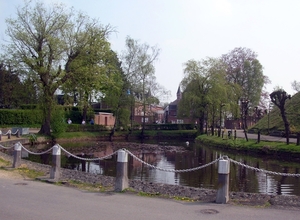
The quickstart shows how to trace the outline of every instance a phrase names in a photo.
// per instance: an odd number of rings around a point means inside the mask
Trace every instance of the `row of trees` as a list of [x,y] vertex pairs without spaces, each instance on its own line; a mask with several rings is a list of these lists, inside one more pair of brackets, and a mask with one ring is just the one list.
[[213,129],[215,125],[221,126],[221,110],[227,111],[229,117],[233,119],[240,118],[241,111],[240,106],[242,100],[247,100],[247,108],[254,108],[260,105],[260,108],[267,109],[266,102],[261,98],[267,98],[268,94],[263,89],[265,84],[269,82],[268,76],[263,75],[263,68],[257,58],[257,54],[251,50],[246,48],[236,48],[227,54],[222,55],[220,58],[207,58],[199,61],[191,60],[185,63],[184,73],[184,77],[181,83],[183,88],[182,100],[179,104],[179,112],[180,116],[186,116],[191,114],[194,119],[199,121],[199,131],[203,134],[205,122],[210,122]]
[[[154,64],[159,54],[159,49],[139,42],[128,37],[126,41],[126,48],[120,59],[111,48],[109,41],[109,35],[116,30],[109,25],[103,26],[98,21],[81,12],[77,12],[72,8],[68,9],[64,4],[58,4],[46,5],[42,2],[26,1],[24,6],[17,8],[16,17],[6,19],[7,28],[6,33],[9,40],[3,47],[0,69],[1,77],[5,77],[11,80],[10,88],[2,86],[3,94],[10,92],[17,94],[11,97],[17,101],[6,100],[7,96],[1,96],[2,107],[16,107],[21,104],[19,100],[26,100],[30,103],[38,103],[43,112],[43,120],[40,133],[50,135],[51,121],[56,103],[55,94],[60,90],[65,96],[65,103],[75,104],[81,108],[83,113],[83,118],[85,120],[92,102],[102,100],[107,102],[112,108],[117,118],[117,122],[127,125],[130,111],[129,104],[138,99],[143,103],[144,107],[149,103],[159,102],[155,95],[166,94],[165,90],[156,83],[154,75],[155,70]],[[152,94],[148,95],[150,90]]]
[[[72,8],[68,9],[62,4],[53,4],[49,7],[43,3],[38,1],[34,3],[29,1],[22,7],[17,8],[16,17],[6,19],[7,27],[6,33],[9,40],[3,47],[4,48],[0,64],[1,89],[0,102],[2,108],[15,108],[23,104],[39,104],[43,112],[43,120],[40,133],[49,135],[56,101],[55,94],[59,91],[65,95],[65,104],[80,106],[82,110],[83,119],[87,119],[92,102],[101,100],[107,103],[112,109],[117,119],[112,134],[117,126],[128,126],[135,100],[142,103],[144,116],[143,125],[145,124],[146,106],[159,103],[159,97],[168,96],[169,92],[156,82],[154,65],[161,51],[155,46],[149,46],[127,36],[123,53],[119,56],[110,48],[109,35],[116,30],[109,25],[101,25],[98,20],[92,18],[81,12],[77,12]],[[234,119],[239,118],[241,113],[240,105],[241,99],[248,102],[247,108],[253,108],[268,109],[264,100],[268,98],[267,92],[263,91],[265,84],[269,83],[268,77],[263,74],[263,68],[257,58],[257,54],[248,48],[237,48],[218,58],[210,57],[199,61],[195,60],[188,60],[184,65],[184,77],[181,83],[183,94],[179,107],[179,116],[186,117],[191,117],[199,122],[199,131],[203,133],[205,122],[209,121],[212,126],[219,125],[221,128],[221,116],[222,110],[227,111],[227,116]]]

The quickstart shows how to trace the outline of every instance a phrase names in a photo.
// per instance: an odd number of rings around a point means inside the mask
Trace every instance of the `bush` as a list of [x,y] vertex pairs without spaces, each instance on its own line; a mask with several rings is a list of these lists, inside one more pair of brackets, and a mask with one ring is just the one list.
[[33,110],[18,110],[2,109],[4,110],[0,110],[0,121],[2,125],[32,125],[41,124],[42,120],[42,112],[39,110],[31,109]]
[[54,137],[58,137],[58,136],[66,131],[67,124],[65,118],[65,114],[64,110],[60,108],[61,109],[56,109],[52,112],[51,123],[50,121],[51,125],[52,133]]
[[69,124],[69,125],[67,124],[66,132],[81,132],[85,131],[92,132],[107,131],[108,129],[103,125],[96,125],[84,124],[86,125],[78,124]]

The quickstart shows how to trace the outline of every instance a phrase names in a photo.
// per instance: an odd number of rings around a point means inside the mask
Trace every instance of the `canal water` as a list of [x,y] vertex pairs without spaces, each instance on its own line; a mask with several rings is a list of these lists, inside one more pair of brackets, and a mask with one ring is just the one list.
[[[131,152],[139,158],[152,165],[166,169],[183,170],[201,166],[211,162],[224,155],[234,160],[247,165],[258,168],[279,173],[299,173],[300,167],[299,161],[295,161],[280,159],[280,160],[270,156],[251,155],[229,152],[215,148],[206,147],[200,144],[190,143],[189,149],[184,152],[140,152]],[[255,171],[233,163],[230,164],[230,191],[242,192],[300,196],[300,177],[289,177],[277,175],[271,175]],[[134,179],[149,182],[188,186],[201,188],[216,189],[218,178],[217,163],[196,171],[178,173],[161,171],[147,166],[130,156],[129,157],[129,167],[128,174],[129,179]],[[63,154],[62,157],[62,166],[66,168],[87,172],[96,173],[101,175],[116,176],[116,166],[117,156],[115,155],[107,159],[94,162],[83,162],[73,157],[69,157]],[[38,156],[30,154],[25,156],[30,160],[42,163],[49,163],[51,160],[51,155],[46,155]],[[90,154],[90,157],[102,157],[113,153],[112,149],[109,145]],[[169,143],[165,142],[162,144],[166,145]],[[176,143],[183,145],[185,143]],[[83,152],[87,154],[90,152]]]

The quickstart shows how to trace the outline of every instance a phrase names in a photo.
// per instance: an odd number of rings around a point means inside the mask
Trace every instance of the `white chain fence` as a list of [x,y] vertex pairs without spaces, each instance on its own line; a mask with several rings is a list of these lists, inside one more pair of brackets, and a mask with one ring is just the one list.
[[91,161],[95,161],[102,160],[112,157],[113,155],[117,153],[117,151],[114,152],[110,154],[100,158],[85,158],[77,156],[71,153],[65,149],[63,147],[59,146],[61,149],[62,150],[70,156],[74,157],[75,158],[80,160]]
[[219,158],[207,164],[197,167],[188,169],[180,170],[170,169],[166,169],[152,165],[142,160],[129,151],[125,149],[122,149],[130,155],[135,159],[144,164],[152,168],[163,171],[168,172],[180,173],[185,172],[189,172],[198,170],[206,167],[218,162],[218,161],[223,158]]
[[0,129],[0,135],[7,135],[11,134],[12,135],[16,135],[19,131],[19,129],[17,129],[14,133],[10,130],[9,130],[5,133],[3,133]]
[[234,160],[227,157],[229,161],[238,165],[244,167],[248,169],[253,170],[257,172],[261,172],[267,174],[283,176],[294,177],[300,177],[300,174],[283,173],[271,171],[266,170],[250,166]]
[[15,146],[6,147],[0,144],[0,148],[6,149],[7,150],[13,148]]
[[29,150],[22,145],[21,144],[22,149],[23,149],[29,153],[30,154],[37,155],[41,155],[45,154],[49,152],[53,149],[53,147],[43,152],[38,152],[40,153],[34,152],[33,152]]
[[[155,166],[148,163],[142,160],[135,155],[133,153],[126,149],[121,149],[123,150],[130,155],[135,159],[145,165],[151,168],[156,169],[161,171],[178,173],[189,172],[190,172],[202,169],[216,163],[220,160],[228,160],[233,163],[251,170],[268,174],[292,177],[300,177],[300,174],[283,173],[271,171],[266,170],[250,166],[234,160],[228,157],[229,156],[224,156],[220,157],[213,161],[204,165],[192,168],[179,170],[173,169],[167,169],[160,167]],[[110,158],[114,155],[117,154],[118,150],[110,154],[100,158],[99,157],[95,158],[86,158],[77,156],[71,153],[59,145],[57,144],[58,147],[68,155],[80,160],[89,161],[96,161],[103,160],[109,158]],[[26,148],[19,142],[15,144],[20,144],[22,148],[30,154],[39,155],[45,154],[51,151],[54,147],[54,146],[51,148],[43,152],[38,153],[34,152],[31,151]],[[10,149],[15,146],[10,147],[6,147],[2,145],[0,145],[1,148],[6,149]]]

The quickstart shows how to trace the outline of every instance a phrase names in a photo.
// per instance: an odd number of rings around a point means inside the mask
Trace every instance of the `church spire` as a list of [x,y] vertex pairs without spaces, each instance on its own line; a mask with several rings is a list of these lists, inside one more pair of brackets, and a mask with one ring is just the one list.
[[182,95],[181,91],[180,86],[178,86],[177,95],[177,100],[180,100],[182,97]]

